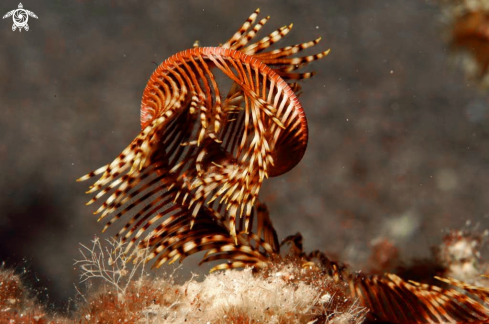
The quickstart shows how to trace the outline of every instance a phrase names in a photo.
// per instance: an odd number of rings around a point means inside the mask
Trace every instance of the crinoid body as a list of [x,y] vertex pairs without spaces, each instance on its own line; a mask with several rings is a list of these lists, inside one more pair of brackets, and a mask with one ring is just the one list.
[[[270,17],[264,18],[253,26],[258,14],[257,9],[229,40],[219,47],[196,47],[175,54],[161,64],[152,75],[143,94],[141,109],[141,132],[127,148],[111,163],[79,179],[86,180],[100,174],[101,178],[90,187],[89,193],[99,192],[88,204],[98,201],[103,195],[110,195],[96,213],[102,212],[100,219],[112,215],[106,228],[120,218],[130,215],[124,227],[117,234],[123,241],[130,240],[129,248],[135,244],[151,248],[151,257],[160,255],[157,266],[167,260],[165,251],[176,259],[192,250],[195,244],[215,240],[213,226],[218,223],[230,233],[236,245],[242,235],[247,235],[261,185],[265,178],[282,174],[294,167],[304,154],[308,138],[307,122],[297,94],[301,87],[295,81],[311,77],[313,72],[295,72],[310,62],[325,57],[328,50],[315,55],[299,57],[290,56],[319,43],[319,39],[266,52],[267,48],[289,33],[293,25],[281,27],[256,43],[249,44]],[[189,230],[193,233],[208,233],[203,242],[192,242]]]
[[[116,222],[124,224],[117,234],[123,242],[129,241],[126,249],[147,248],[147,261],[156,258],[155,267],[205,250],[202,262],[218,261],[213,270],[252,267],[257,271],[288,262],[295,263],[299,279],[295,275],[283,279],[321,287],[321,295],[330,296],[324,291],[328,281],[335,283],[341,296],[350,294],[349,305],[360,305],[369,309],[368,317],[372,320],[393,323],[489,323],[489,289],[478,287],[453,279],[437,278],[447,286],[442,287],[403,280],[396,275],[372,276],[349,272],[347,267],[330,260],[321,252],[303,253],[301,234],[287,237],[282,244],[291,243],[290,252],[284,257],[266,207],[256,200],[264,178],[282,174],[294,167],[302,158],[307,144],[307,123],[303,109],[296,96],[301,87],[295,81],[313,76],[311,72],[294,72],[310,62],[325,57],[327,51],[311,56],[289,57],[300,51],[317,44],[320,39],[266,52],[263,51],[289,33],[291,26],[281,28],[254,44],[248,44],[269,18],[264,18],[252,27],[258,14],[258,9],[231,39],[219,47],[195,47],[174,55],[162,63],[151,76],[143,95],[141,110],[142,131],[126,149],[111,163],[79,179],[85,180],[101,174],[100,179],[91,186],[89,193],[98,192],[89,203],[93,203],[105,195],[109,196],[96,213],[102,212],[100,219],[112,215],[105,228]],[[316,320],[328,321],[332,313],[324,312]],[[363,310],[352,317],[356,320],[363,318]],[[240,321],[246,319],[246,314],[236,313]]]

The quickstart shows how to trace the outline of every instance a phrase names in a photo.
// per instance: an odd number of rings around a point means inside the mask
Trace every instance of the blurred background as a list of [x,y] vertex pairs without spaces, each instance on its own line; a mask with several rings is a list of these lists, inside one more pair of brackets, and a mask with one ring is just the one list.
[[[385,239],[398,249],[401,262],[408,263],[414,258],[430,257],[431,249],[449,229],[469,228],[483,231],[489,226],[489,144],[489,96],[477,83],[466,78],[462,69],[452,62],[445,18],[436,2],[427,1],[380,0],[256,1],[176,1],[65,1],[23,1],[24,8],[34,12],[39,19],[29,18],[30,31],[12,31],[12,17],[0,20],[0,263],[23,272],[27,283],[41,292],[41,297],[58,309],[66,309],[69,299],[75,296],[80,273],[72,263],[79,258],[79,243],[88,244],[103,229],[92,214],[94,207],[86,207],[88,182],[76,184],[75,179],[113,160],[140,131],[139,110],[142,92],[155,66],[174,53],[191,47],[196,39],[203,46],[215,46],[226,41],[258,6],[263,16],[272,15],[261,37],[286,24],[294,23],[293,31],[278,46],[297,44],[323,36],[317,51],[331,48],[330,56],[309,66],[319,74],[304,82],[301,100],[309,121],[310,141],[305,157],[296,168],[284,176],[266,181],[259,197],[267,204],[280,239],[301,231],[307,251],[318,249],[358,270],[366,269],[375,242]],[[183,263],[181,273],[206,273],[206,268],[197,268],[198,257]],[[5,0],[0,3],[1,15],[18,7],[18,0]]]

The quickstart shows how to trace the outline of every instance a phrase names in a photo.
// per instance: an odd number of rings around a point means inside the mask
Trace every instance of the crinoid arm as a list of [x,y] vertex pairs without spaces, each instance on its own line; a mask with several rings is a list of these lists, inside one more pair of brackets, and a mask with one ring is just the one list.
[[291,74],[290,72],[303,67],[308,63],[323,58],[328,54],[330,50],[326,50],[314,55],[299,57],[288,57],[316,45],[321,41],[320,37],[315,40],[266,52],[262,52],[282,39],[291,31],[293,24],[281,27],[255,43],[248,44],[257,34],[270,18],[269,16],[259,21],[254,27],[250,29],[261,10],[257,9],[242,26],[222,47],[240,51],[245,54],[253,57],[272,67],[283,79],[303,79],[311,77],[314,73],[305,73]]
[[361,304],[370,309],[370,319],[393,323],[485,323],[489,323],[489,289],[480,287],[475,287],[454,279],[437,278],[450,286],[446,288],[411,281],[407,282],[392,274],[385,274],[384,277],[368,277],[361,275],[350,277],[350,283],[352,295],[358,298]]

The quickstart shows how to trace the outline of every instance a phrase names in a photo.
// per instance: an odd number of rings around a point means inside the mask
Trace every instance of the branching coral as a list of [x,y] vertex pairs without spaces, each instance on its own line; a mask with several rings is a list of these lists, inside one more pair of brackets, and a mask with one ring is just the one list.
[[[111,248],[105,247],[105,252],[99,238],[94,238],[92,247],[90,248],[82,244],[80,249],[83,259],[75,261],[75,265],[78,265],[81,270],[81,282],[94,278],[100,278],[111,284],[115,288],[120,298],[123,298],[128,287],[132,282],[137,273],[144,273],[145,250],[137,250],[130,254],[125,254],[123,244],[113,239],[107,241]],[[127,262],[133,258],[133,265],[129,267]]]

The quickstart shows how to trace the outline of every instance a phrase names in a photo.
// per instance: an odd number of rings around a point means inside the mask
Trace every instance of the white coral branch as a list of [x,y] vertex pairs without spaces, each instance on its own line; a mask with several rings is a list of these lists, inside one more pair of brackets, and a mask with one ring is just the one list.
[[[99,238],[95,237],[93,241],[92,247],[88,247],[80,243],[81,247],[79,250],[83,258],[80,260],[75,260],[75,264],[81,268],[80,282],[84,282],[90,279],[99,278],[115,287],[120,297],[123,297],[128,287],[131,283],[136,274],[140,271],[142,279],[144,272],[145,259],[147,251],[143,249],[137,249],[129,254],[124,254],[125,244],[115,239],[106,239],[107,244],[104,249]],[[132,259],[132,264],[127,263]]]

